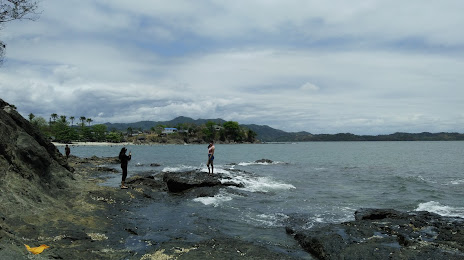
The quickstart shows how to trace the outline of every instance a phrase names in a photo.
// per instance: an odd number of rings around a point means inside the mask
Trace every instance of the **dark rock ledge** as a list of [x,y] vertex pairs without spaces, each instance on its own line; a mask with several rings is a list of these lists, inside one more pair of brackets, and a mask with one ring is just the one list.
[[361,209],[355,212],[355,221],[329,225],[305,230],[300,227],[301,221],[297,219],[292,221],[300,223],[296,226],[287,226],[286,231],[294,237],[304,249],[318,259],[374,259],[378,260],[385,259],[464,259],[464,219],[452,217],[445,217],[433,213],[421,211],[403,212],[391,209]]
[[227,179],[227,177],[217,173],[210,175],[204,172],[201,172],[197,170],[182,172],[168,172],[164,173],[163,180],[167,185],[169,192],[182,192],[189,189],[194,188],[206,187],[227,186],[231,186],[242,187],[243,185],[241,184],[230,181],[231,182],[222,182],[221,180]]

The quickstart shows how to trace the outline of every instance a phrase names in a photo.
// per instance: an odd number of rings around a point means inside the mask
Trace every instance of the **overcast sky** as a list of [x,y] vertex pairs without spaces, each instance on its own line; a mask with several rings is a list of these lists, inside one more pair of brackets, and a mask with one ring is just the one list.
[[307,131],[313,133],[387,134],[397,132],[464,132],[464,0],[429,1],[425,0],[330,0],[324,1],[302,0],[222,0],[133,0],[41,0],[40,7],[42,13],[38,21],[16,21],[5,24],[0,33],[0,38],[7,44],[5,61],[0,70],[0,98],[17,106],[25,118],[30,113],[47,118],[52,114],[91,118],[97,123],[137,122],[142,120],[165,121],[180,116],[199,118],[220,118],[246,124],[261,124],[287,131]]

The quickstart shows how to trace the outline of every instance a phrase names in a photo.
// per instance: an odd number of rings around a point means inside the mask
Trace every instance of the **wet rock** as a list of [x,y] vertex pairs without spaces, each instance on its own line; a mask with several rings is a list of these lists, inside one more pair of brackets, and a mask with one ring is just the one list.
[[164,173],[163,179],[167,186],[170,192],[181,192],[192,188],[201,187],[229,186],[243,187],[243,185],[239,183],[231,182],[222,182],[220,181],[227,178],[221,174],[216,173],[212,175],[196,170],[192,171],[180,172],[168,172]]
[[157,167],[161,166],[161,165],[157,163],[153,163],[149,165],[152,167]]
[[113,157],[100,157],[94,156],[87,158],[83,158],[71,155],[70,158],[70,160],[77,164],[90,164],[95,165],[114,164],[120,164],[120,162],[117,156]]
[[126,183],[127,184],[132,187],[141,186],[146,186],[154,190],[164,190],[166,189],[166,185],[162,178],[163,177],[155,176],[134,176],[127,180]]
[[300,226],[288,226],[286,230],[288,234],[292,234],[302,247],[318,259],[405,259],[464,259],[464,219],[449,217],[445,217],[429,212],[403,212],[391,209],[361,209],[355,212],[355,221],[329,225],[305,230]]
[[108,167],[100,166],[95,168],[97,172],[98,171],[109,172],[115,173],[119,173],[120,172],[116,169]]
[[273,163],[273,161],[269,159],[259,159],[261,160],[256,160],[255,163],[269,163],[269,164]]

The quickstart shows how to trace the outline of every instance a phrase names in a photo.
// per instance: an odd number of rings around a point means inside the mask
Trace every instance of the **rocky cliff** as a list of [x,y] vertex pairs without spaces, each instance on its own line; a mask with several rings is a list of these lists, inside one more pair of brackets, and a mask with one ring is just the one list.
[[42,137],[40,133],[9,104],[0,99],[0,256],[17,258],[24,253],[22,242],[18,239],[23,231],[30,231],[38,229],[35,224],[42,219],[49,218],[44,212],[55,211],[66,211],[67,207],[62,203],[58,203],[58,199],[68,196],[66,188],[71,185],[73,178],[72,169],[54,145]]

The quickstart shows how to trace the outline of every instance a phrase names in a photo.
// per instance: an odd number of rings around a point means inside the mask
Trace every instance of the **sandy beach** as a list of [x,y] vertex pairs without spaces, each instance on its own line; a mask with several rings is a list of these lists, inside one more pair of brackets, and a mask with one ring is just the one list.
[[[72,146],[122,146],[133,145],[133,143],[129,142],[116,143],[106,142],[73,142],[67,145]],[[55,142],[51,142],[56,146],[64,146],[67,144]]]

